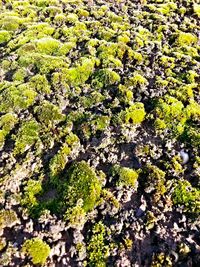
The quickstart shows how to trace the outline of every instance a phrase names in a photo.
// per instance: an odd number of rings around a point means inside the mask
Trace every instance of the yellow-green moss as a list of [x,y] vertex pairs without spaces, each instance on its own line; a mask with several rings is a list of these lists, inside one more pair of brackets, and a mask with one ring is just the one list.
[[11,39],[11,35],[8,31],[4,30],[0,30],[0,44],[5,43],[3,42],[7,42]]
[[83,209],[87,212],[93,210],[97,203],[100,197],[101,189],[101,182],[96,175],[94,171],[85,161],[80,161],[82,162],[76,162],[72,165],[68,171],[68,180],[66,184],[66,189],[65,194],[66,204],[70,206],[75,206],[78,200],[81,199],[83,200]]
[[45,242],[38,238],[31,238],[33,239],[26,240],[23,245],[22,248],[22,252],[28,255],[28,257],[30,257],[33,264],[37,265],[44,265],[50,253],[50,249],[49,245]]
[[36,143],[38,140],[39,142],[39,131],[40,127],[38,123],[34,120],[29,120],[31,121],[23,122],[17,134],[15,143],[14,154],[21,154],[23,153]]
[[144,104],[139,102],[135,102],[137,103],[131,104],[129,108],[126,108],[125,112],[123,112],[120,114],[123,119],[125,122],[126,123],[134,124],[138,124],[142,123],[145,118],[146,113],[144,108]]

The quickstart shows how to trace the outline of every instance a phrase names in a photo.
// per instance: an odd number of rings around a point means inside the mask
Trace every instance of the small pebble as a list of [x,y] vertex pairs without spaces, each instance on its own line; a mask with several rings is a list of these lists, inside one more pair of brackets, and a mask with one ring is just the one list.
[[180,151],[180,156],[182,159],[182,164],[186,164],[189,160],[189,156],[188,153],[183,150]]

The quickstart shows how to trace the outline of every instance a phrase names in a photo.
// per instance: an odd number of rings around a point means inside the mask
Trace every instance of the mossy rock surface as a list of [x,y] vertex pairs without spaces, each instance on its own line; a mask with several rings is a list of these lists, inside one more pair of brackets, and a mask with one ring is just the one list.
[[0,0],[0,210],[0,266],[87,266],[91,267],[118,266],[198,266],[200,261],[198,253],[200,168],[199,151],[200,145],[200,5],[198,0],[107,0]]

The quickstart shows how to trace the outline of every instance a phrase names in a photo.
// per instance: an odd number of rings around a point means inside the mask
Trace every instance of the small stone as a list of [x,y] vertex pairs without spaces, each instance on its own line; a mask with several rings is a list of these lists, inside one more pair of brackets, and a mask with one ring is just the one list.
[[180,151],[180,156],[182,160],[182,164],[186,164],[189,160],[189,156],[188,153],[183,150]]

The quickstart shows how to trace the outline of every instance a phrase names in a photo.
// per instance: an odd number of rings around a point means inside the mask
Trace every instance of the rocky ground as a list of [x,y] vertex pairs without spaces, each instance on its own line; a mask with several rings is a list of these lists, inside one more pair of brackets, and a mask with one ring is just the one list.
[[0,191],[0,266],[30,266],[81,267],[178,266],[182,267],[199,266],[200,262],[200,114],[200,5],[198,0],[132,0],[84,0],[0,0]]

